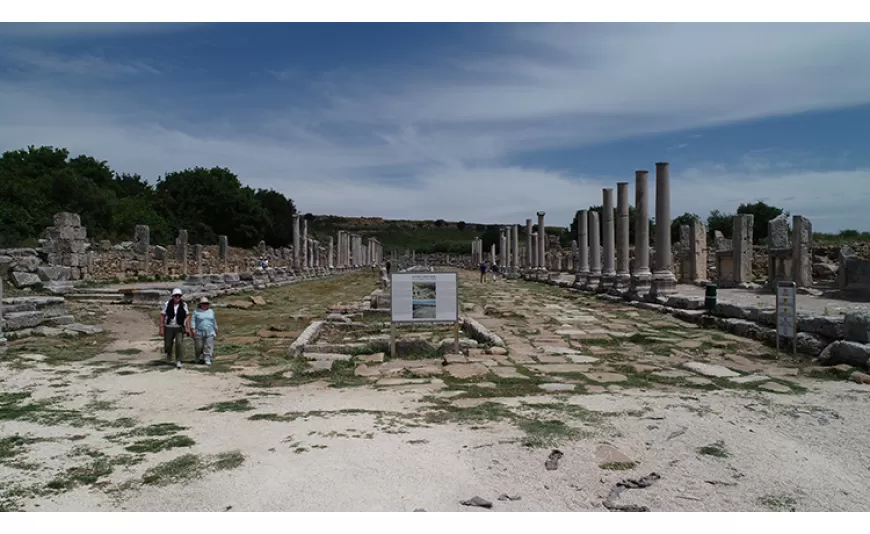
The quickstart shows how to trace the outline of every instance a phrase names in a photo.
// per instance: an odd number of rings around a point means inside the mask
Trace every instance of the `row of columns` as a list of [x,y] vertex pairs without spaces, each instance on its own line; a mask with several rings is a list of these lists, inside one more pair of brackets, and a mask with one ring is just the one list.
[[320,242],[308,237],[308,221],[299,215],[294,215],[293,240],[293,260],[295,268],[354,268],[374,264],[381,265],[384,261],[382,244],[376,239],[370,237],[364,244],[362,236],[344,231],[338,231],[337,236],[329,238],[326,254],[326,265],[321,265],[320,248]]
[[[616,215],[614,219],[613,188],[605,188],[602,192],[602,211],[600,221],[598,213],[587,210],[580,210],[577,215],[577,232],[578,254],[574,286],[605,291],[609,289],[627,289],[661,295],[672,294],[676,288],[676,279],[672,270],[669,168],[669,163],[656,163],[656,191],[655,214],[656,226],[655,245],[655,262],[652,272],[649,265],[650,254],[649,245],[648,170],[638,170],[635,174],[635,260],[634,269],[630,271],[629,252],[629,182],[617,182]],[[599,237],[603,237],[603,244],[599,242]]]

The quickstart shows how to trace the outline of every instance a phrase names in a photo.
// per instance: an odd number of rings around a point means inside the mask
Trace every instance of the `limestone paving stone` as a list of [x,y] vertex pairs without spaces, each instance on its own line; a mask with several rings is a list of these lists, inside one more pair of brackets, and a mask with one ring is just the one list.
[[420,367],[408,369],[409,373],[415,376],[425,377],[426,376],[437,376],[441,375],[443,371],[443,367],[439,365],[431,365],[433,366]]
[[564,364],[549,364],[531,365],[530,368],[538,372],[548,374],[553,373],[557,374],[572,373],[584,373],[590,371],[590,365],[570,364],[566,363]]
[[685,368],[696,373],[706,376],[720,378],[727,378],[740,376],[739,374],[723,366],[709,364],[701,362],[687,362],[682,365]]
[[608,372],[585,372],[584,376],[593,381],[599,383],[608,383],[623,382],[629,380],[626,376],[621,374]]
[[444,367],[444,370],[451,376],[458,379],[466,379],[485,375],[489,374],[490,369],[483,365],[478,363],[454,363]]
[[776,382],[771,381],[760,385],[759,388],[769,391],[779,393],[788,393],[792,392],[791,388],[783,385]]
[[768,381],[770,380],[768,376],[760,375],[749,375],[745,376],[728,378],[730,382],[738,384],[747,384],[751,383]]
[[506,349],[502,347],[493,347],[486,349],[487,354],[498,355],[507,355],[508,353],[507,349]]
[[567,359],[565,357],[549,355],[542,354],[536,356],[537,360],[542,363],[549,364],[567,363]]
[[498,367],[491,367],[489,370],[495,375],[501,378],[512,379],[528,379],[529,377],[520,373],[513,367],[504,367],[500,366]]
[[667,378],[681,378],[686,377],[691,375],[687,372],[676,370],[666,370],[662,371],[657,371],[650,374],[658,377]]
[[384,363],[385,353],[376,353],[374,354],[360,355],[355,358],[360,362],[373,363]]
[[375,382],[375,386],[397,386],[413,384],[423,384],[429,382],[425,379],[419,378],[382,378]]
[[703,377],[691,376],[684,379],[689,383],[696,385],[709,385],[713,383],[710,379]]
[[573,355],[574,354],[566,356],[572,363],[579,364],[589,364],[594,363],[599,361],[599,358],[583,355]]
[[549,392],[557,392],[572,391],[576,389],[576,385],[568,383],[546,383],[538,385],[539,389]]
[[468,361],[464,355],[460,354],[445,354],[443,358],[447,364],[464,364]]
[[379,368],[362,364],[356,367],[354,372],[355,376],[364,377],[371,377],[380,376]]
[[541,351],[554,355],[580,354],[577,350],[569,347],[553,346],[542,346],[537,348]]

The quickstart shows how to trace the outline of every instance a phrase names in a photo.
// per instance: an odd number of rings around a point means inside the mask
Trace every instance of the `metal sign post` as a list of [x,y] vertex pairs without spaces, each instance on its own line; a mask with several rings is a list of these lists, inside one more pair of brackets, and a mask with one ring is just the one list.
[[777,283],[776,292],[776,312],[777,332],[776,347],[777,359],[779,358],[780,350],[780,337],[791,338],[793,356],[796,356],[796,326],[797,322],[796,305],[796,284],[792,281],[781,281]]

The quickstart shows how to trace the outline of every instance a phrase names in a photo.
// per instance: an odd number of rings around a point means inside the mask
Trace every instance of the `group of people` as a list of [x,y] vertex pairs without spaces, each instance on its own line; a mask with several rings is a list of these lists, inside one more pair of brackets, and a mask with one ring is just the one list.
[[198,363],[213,364],[214,342],[218,334],[218,325],[215,314],[207,297],[202,297],[193,313],[190,313],[181,289],[177,288],[172,291],[171,299],[164,303],[161,311],[159,332],[164,341],[164,351],[168,361],[172,361],[173,349],[175,353],[175,364],[178,369],[182,369],[183,351],[183,340],[185,335],[193,337],[194,341],[195,358]]
[[499,275],[499,267],[497,262],[493,262],[492,266],[490,268],[486,261],[481,261],[479,265],[480,277],[480,282],[482,283],[486,281],[487,274],[488,270],[491,274],[493,282],[496,281]]
[[266,256],[261,256],[258,260],[258,266],[262,271],[266,271],[269,267],[269,260]]

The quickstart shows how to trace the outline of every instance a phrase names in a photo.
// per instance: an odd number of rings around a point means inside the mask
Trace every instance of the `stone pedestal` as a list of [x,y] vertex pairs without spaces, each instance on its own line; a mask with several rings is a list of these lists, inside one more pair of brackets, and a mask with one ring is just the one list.
[[708,257],[707,236],[706,227],[702,221],[694,219],[690,222],[689,229],[689,265],[690,269],[689,276],[693,283],[699,284],[708,280]]
[[753,247],[753,236],[754,216],[749,214],[738,214],[733,217],[733,233],[732,238],[733,260],[733,280],[735,284],[747,284],[753,281],[752,265]]
[[811,287],[813,283],[812,260],[812,227],[810,221],[805,217],[804,216],[793,216],[793,243],[792,260],[793,280],[797,286],[807,288]]
[[655,266],[651,283],[650,293],[655,296],[666,296],[676,292],[676,279],[671,267],[672,256],[669,178],[669,163],[656,163],[656,217]]

